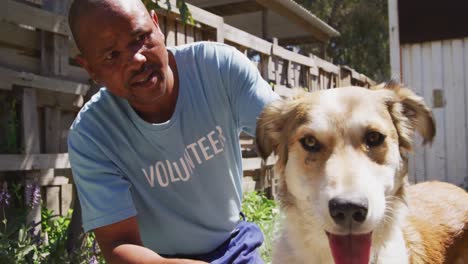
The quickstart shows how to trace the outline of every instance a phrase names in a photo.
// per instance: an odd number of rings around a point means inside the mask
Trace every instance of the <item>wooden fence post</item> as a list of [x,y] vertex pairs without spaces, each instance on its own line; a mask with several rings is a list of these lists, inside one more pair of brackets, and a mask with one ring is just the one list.
[[[24,153],[27,154],[38,154],[40,151],[40,143],[39,128],[37,106],[36,91],[34,88],[26,87],[21,87],[22,99],[22,123],[23,129],[22,129]],[[28,223],[32,222],[37,223],[41,221],[41,202],[32,208],[27,217],[27,221]],[[26,173],[25,182],[25,186],[34,186],[35,184],[39,184],[39,176],[40,172],[36,170],[33,170]],[[30,194],[24,197],[29,198],[31,194],[31,189],[25,188],[25,192]],[[25,204],[29,205],[32,201],[25,200]],[[40,230],[40,225],[39,225],[36,231]]]

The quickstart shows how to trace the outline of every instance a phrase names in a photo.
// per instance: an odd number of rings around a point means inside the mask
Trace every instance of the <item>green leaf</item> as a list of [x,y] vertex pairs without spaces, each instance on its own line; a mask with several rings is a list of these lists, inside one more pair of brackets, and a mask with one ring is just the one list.
[[35,249],[35,247],[31,245],[28,245],[21,249],[18,253],[17,258],[22,259],[30,252]]

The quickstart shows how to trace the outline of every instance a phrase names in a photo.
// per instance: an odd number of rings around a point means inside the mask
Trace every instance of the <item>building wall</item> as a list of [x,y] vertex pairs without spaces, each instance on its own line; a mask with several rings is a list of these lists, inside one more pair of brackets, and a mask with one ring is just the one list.
[[424,96],[426,103],[432,108],[437,128],[437,133],[432,146],[421,147],[421,140],[417,137],[415,151],[410,160],[410,181],[417,182],[432,180],[441,180],[451,182],[461,186],[468,186],[468,130],[467,126],[468,120],[468,38],[463,38],[401,45],[401,80],[418,94]]

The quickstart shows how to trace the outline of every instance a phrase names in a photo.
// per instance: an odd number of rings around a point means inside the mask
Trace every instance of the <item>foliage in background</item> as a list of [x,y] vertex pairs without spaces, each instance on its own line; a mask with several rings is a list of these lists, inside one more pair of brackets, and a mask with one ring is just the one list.
[[265,238],[263,245],[260,249],[261,255],[266,264],[271,262],[271,253],[274,240],[278,225],[279,219],[279,207],[277,203],[273,200],[268,199],[263,193],[255,192],[245,193],[243,201],[242,210],[246,217],[246,220],[255,223],[259,226],[263,233]]
[[305,54],[312,53],[330,58],[334,64],[347,65],[358,71],[363,73],[377,81],[385,81],[390,78],[388,13],[387,0],[294,0],[303,6],[342,34],[328,42],[324,48],[320,44],[305,45],[299,46]]
[[[181,18],[181,19],[183,23],[194,24],[194,20],[191,14],[185,1],[183,0],[176,0],[176,6],[179,10]],[[152,10],[161,9],[161,7],[158,2],[163,2],[167,5],[169,12],[172,8],[172,5],[170,0],[161,0],[163,1],[157,0],[142,0],[143,4],[144,3],[148,10]]]
[[[38,223],[31,222],[27,222],[27,216],[34,207],[40,205],[40,194],[36,191],[40,188],[36,185],[11,184],[10,188],[5,181],[0,186],[0,217],[1,221],[0,228],[0,263],[5,264],[31,264],[47,263],[54,264],[64,263],[83,264],[92,264],[105,263],[96,245],[95,239],[92,235],[88,235],[79,249],[69,254],[66,247],[68,225],[70,224],[71,216],[71,211],[65,216],[54,215],[52,211],[42,207],[42,221]],[[41,227],[39,231],[37,227]]]

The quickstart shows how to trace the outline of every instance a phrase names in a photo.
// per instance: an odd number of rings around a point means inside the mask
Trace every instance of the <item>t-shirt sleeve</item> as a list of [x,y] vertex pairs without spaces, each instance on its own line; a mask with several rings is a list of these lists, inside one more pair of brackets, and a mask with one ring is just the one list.
[[230,53],[227,67],[224,67],[224,75],[226,76],[228,93],[230,97],[231,105],[234,114],[239,127],[248,134],[253,135],[255,134],[256,121],[263,108],[269,103],[279,98],[279,96],[273,91],[271,86],[263,79],[258,70],[250,60],[243,54],[235,48],[229,48]]
[[92,139],[74,130],[70,130],[68,141],[69,157],[82,211],[83,225],[85,232],[107,225],[112,224],[136,215],[136,210],[130,192],[130,184],[121,174],[113,163],[98,146]]

